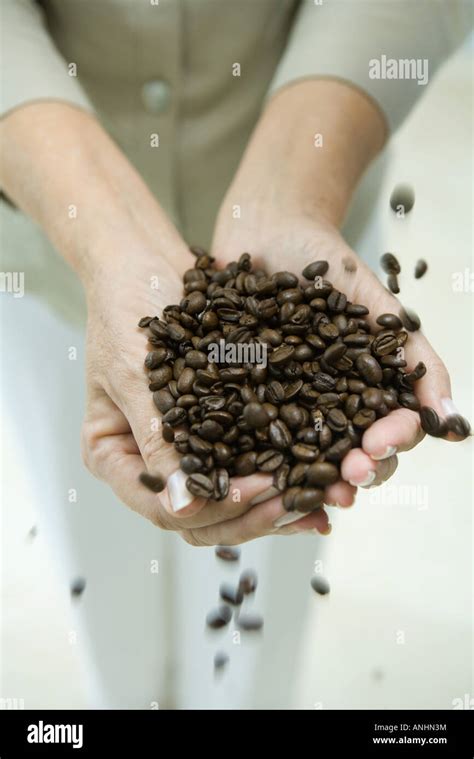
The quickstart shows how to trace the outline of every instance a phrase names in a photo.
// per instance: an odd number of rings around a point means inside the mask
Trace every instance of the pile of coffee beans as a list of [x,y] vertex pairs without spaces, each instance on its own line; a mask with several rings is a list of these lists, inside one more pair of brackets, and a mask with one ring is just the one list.
[[[376,328],[372,330],[365,305],[352,303],[325,278],[330,265],[322,260],[309,264],[302,272],[303,281],[286,270],[269,275],[262,269],[253,269],[250,256],[246,253],[223,269],[215,269],[213,257],[195,248],[196,265],[184,273],[184,296],[180,303],[165,307],[162,318],[148,316],[141,319],[138,326],[147,329],[151,350],[144,360],[155,405],[162,414],[163,436],[181,455],[180,467],[187,476],[186,486],[193,495],[222,501],[228,494],[230,477],[251,475],[255,472],[272,473],[286,509],[308,512],[323,506],[324,488],[340,479],[340,463],[353,447],[360,447],[362,435],[374,422],[400,407],[419,410],[413,386],[427,371],[422,362],[409,372],[402,352],[410,331],[420,327],[416,314],[381,314],[376,320]],[[245,346],[266,360],[242,360],[237,349]],[[386,270],[397,271],[390,254],[386,254]],[[216,361],[216,345],[222,348]]]

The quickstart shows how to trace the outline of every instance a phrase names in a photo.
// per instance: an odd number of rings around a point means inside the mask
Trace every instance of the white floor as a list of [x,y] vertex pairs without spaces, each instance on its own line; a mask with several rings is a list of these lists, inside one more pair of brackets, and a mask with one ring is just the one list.
[[[321,569],[332,585],[329,596],[310,596],[314,611],[301,648],[298,687],[289,701],[297,708],[451,708],[453,700],[472,692],[472,441],[455,446],[430,438],[414,451],[401,456],[397,475],[383,489],[361,493],[353,510],[332,516],[333,528]],[[401,289],[404,302],[416,306],[429,336],[451,370],[455,401],[472,420],[472,291],[452,292],[452,274],[474,269],[471,256],[472,106],[470,71],[473,51],[466,48],[448,65],[394,141],[376,211],[376,231],[360,244],[377,259],[383,250],[395,250],[402,263]],[[35,484],[28,477],[28,462],[20,459],[17,434],[28,434],[28,430],[17,431],[4,408],[2,495],[2,699],[23,699],[24,707],[89,707],[95,704],[85,695],[90,684],[80,662],[81,635],[59,560],[53,561],[50,542],[42,530],[35,509]],[[408,180],[416,192],[415,208],[405,220],[395,219],[387,204],[394,184]],[[431,266],[425,278],[417,281],[411,276],[415,260],[423,255]],[[2,372],[8,369],[8,357],[2,354]],[[28,535],[34,524],[39,524],[36,538]],[[65,331],[66,346],[73,332]],[[39,442],[33,438],[31,456]],[[375,238],[380,250],[372,249]]]

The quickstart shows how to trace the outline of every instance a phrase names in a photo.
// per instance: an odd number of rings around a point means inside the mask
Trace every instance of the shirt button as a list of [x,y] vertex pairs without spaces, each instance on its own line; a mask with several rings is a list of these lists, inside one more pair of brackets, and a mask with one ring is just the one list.
[[168,83],[162,80],[153,80],[144,84],[141,91],[142,99],[145,107],[150,113],[157,114],[163,113],[167,108],[171,98],[171,89]]

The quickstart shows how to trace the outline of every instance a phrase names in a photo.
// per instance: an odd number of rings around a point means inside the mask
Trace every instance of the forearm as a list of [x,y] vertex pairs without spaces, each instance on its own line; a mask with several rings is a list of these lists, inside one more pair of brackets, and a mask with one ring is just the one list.
[[28,105],[9,114],[1,123],[2,160],[0,181],[4,191],[19,207],[42,227],[56,248],[72,266],[86,284],[101,270],[111,265],[117,266],[145,250],[158,251],[164,255],[183,245],[175,229],[135,170],[93,116],[65,104],[48,102]]
[[[269,102],[261,117],[248,146],[232,187],[246,186],[252,191],[256,203],[266,207],[276,204],[279,210],[291,215],[293,211],[313,216],[318,215],[337,225],[342,222],[353,191],[366,167],[383,146],[386,136],[386,127],[383,116],[374,103],[358,90],[335,80],[309,80],[296,83],[279,91]],[[239,202],[231,190],[230,203]]]

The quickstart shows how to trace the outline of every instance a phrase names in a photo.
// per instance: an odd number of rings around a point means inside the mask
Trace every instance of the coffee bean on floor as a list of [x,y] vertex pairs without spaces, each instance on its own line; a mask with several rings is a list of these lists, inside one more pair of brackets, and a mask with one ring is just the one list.
[[165,482],[164,478],[160,475],[152,475],[147,472],[142,472],[139,477],[139,482],[143,485],[149,490],[155,493],[158,493],[164,490],[165,486]]
[[215,549],[215,555],[220,559],[227,562],[237,562],[240,558],[241,552],[239,548],[230,546],[217,546]]
[[214,629],[219,629],[225,627],[229,623],[232,616],[232,612],[230,608],[225,605],[220,605],[217,609],[211,610],[208,614],[206,618],[206,624],[209,628]]
[[311,586],[315,592],[321,595],[325,595],[325,594],[329,593],[330,589],[329,583],[326,578],[319,574],[314,574],[311,579]]

